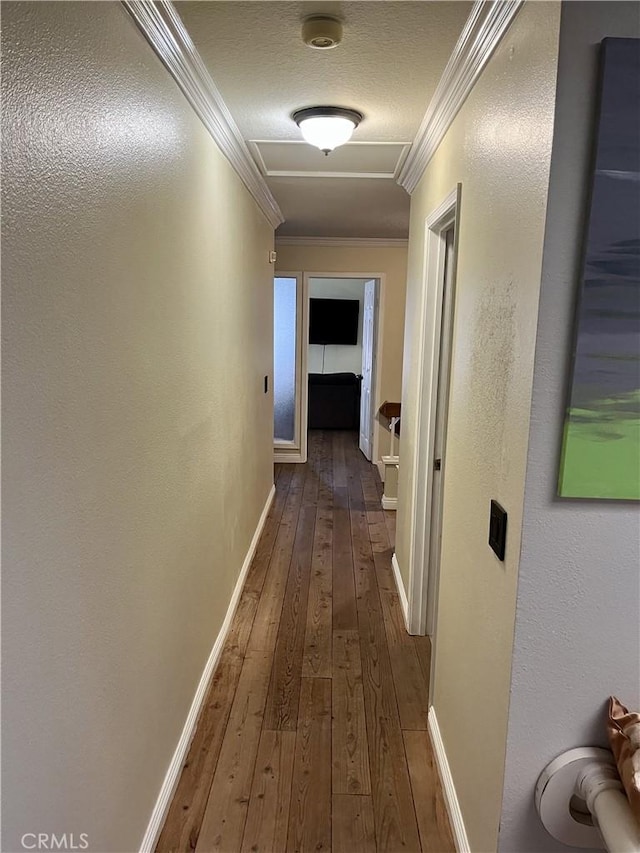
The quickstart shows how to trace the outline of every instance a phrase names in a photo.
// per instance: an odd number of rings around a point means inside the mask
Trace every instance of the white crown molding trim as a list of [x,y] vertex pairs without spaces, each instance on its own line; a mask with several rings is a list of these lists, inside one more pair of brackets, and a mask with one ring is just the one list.
[[[359,140],[356,141],[352,140],[339,147],[344,148],[349,148],[365,146],[387,147],[410,147],[412,143],[404,141],[379,141],[371,140],[367,141]],[[253,139],[248,142],[258,145],[310,145],[303,139]]]
[[122,0],[123,4],[151,46],[183,92],[189,102],[274,229],[285,220],[281,211],[252,157],[239,129],[172,3],[168,0],[153,2],[146,0]]
[[439,776],[443,789],[444,797],[451,826],[457,853],[472,853],[468,838],[459,801],[436,716],[435,708],[430,706],[428,716],[428,730],[434,753]]
[[406,248],[408,244],[408,239],[386,238],[357,238],[335,237],[311,237],[285,236],[279,237],[276,233],[276,248],[279,246],[304,246],[346,248]]
[[270,177],[320,178],[368,179],[395,179],[395,172],[382,173],[366,172],[321,172],[303,171],[267,170],[265,174]]
[[395,551],[392,556],[392,566],[393,574],[399,596],[400,605],[402,610],[407,631],[409,631],[408,622],[408,601],[396,554]]
[[275,495],[275,486],[272,486],[259,520],[232,594],[225,617],[202,674],[178,743],[166,774],[140,847],[140,853],[152,853],[155,849],[183,768],[210,682],[218,662],[236,610],[244,584],[271,506]]
[[475,0],[469,17],[447,64],[416,135],[411,149],[396,181],[408,192],[412,194],[423,175],[427,165],[445,136],[455,117],[470,93],[495,49],[508,29],[523,4],[524,0]]
[[267,175],[267,167],[261,153],[259,146],[254,142],[250,140],[247,143],[248,148],[254,159],[257,165],[258,169],[263,177]]
[[305,140],[249,140],[247,144],[262,175],[266,177],[307,177],[330,178],[357,178],[390,179],[396,180],[411,147],[411,143],[399,142],[353,142],[347,143],[341,147],[391,146],[401,148],[393,171],[383,172],[367,172],[292,170],[270,170],[266,164],[260,145],[309,145]]

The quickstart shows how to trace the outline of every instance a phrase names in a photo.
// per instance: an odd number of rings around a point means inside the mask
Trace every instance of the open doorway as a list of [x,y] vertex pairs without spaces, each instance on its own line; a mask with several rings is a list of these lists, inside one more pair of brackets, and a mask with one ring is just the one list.
[[373,462],[378,452],[374,435],[375,416],[379,403],[377,362],[380,343],[378,329],[382,276],[378,274],[278,272],[274,278],[274,459],[278,462],[306,462],[308,430],[350,430],[366,458]]
[[373,429],[376,365],[376,352],[379,279],[344,275],[323,276],[309,273],[307,287],[309,302],[308,310],[309,326],[307,359],[308,371],[308,399],[307,422],[309,430],[340,430],[352,432],[366,458],[371,462],[373,450]]

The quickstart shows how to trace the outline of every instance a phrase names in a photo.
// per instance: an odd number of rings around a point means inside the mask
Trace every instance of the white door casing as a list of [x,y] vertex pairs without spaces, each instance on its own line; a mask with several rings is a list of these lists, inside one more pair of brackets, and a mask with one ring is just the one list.
[[446,463],[446,435],[449,398],[454,309],[455,226],[453,222],[446,231],[441,233],[444,251],[443,290],[438,368],[434,450],[433,464],[431,468],[432,485],[431,490],[432,495],[429,538],[429,548],[425,570],[428,574],[427,589],[426,633],[432,636],[435,632],[437,594],[440,574],[440,564],[444,479]]
[[372,279],[365,283],[363,310],[362,355],[362,372],[360,412],[359,448],[368,460],[372,460],[373,404],[373,381],[375,350],[376,281]]
[[[408,625],[411,634],[430,634],[436,642],[440,521],[445,462],[443,449],[446,435],[446,413],[450,375],[449,365],[453,319],[456,256],[459,233],[458,221],[461,186],[459,184],[427,218],[425,225],[424,297],[421,312],[418,411],[415,439],[416,455],[414,477],[409,589],[408,594]],[[455,226],[455,242],[449,248],[449,262],[447,270],[447,247],[446,232]],[[434,471],[436,457],[441,459],[440,472]],[[445,272],[449,281],[448,293],[446,287]]]
[[276,271],[273,278],[294,279],[296,283],[296,340],[295,371],[295,421],[294,436],[292,441],[274,441],[274,462],[304,463],[307,459],[307,400],[308,396],[307,379],[307,350],[308,328],[308,284],[305,276],[300,272],[290,272]]
[[328,278],[361,279],[375,284],[375,295],[371,360],[370,395],[371,401],[369,421],[370,451],[372,457],[378,453],[377,437],[371,438],[373,430],[375,401],[380,395],[380,379],[376,364],[382,357],[382,337],[376,329],[383,311],[386,273],[369,272],[315,271],[293,272],[285,272],[277,271],[273,277],[293,277],[298,279],[300,299],[298,305],[299,341],[296,376],[299,377],[297,402],[296,443],[277,443],[274,448],[274,462],[306,462],[307,455],[308,401],[308,366],[309,298],[310,280]]

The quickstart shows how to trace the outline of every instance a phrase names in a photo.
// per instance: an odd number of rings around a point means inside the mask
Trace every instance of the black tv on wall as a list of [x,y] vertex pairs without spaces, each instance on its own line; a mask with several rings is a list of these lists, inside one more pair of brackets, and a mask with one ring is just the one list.
[[309,339],[309,344],[332,345],[357,345],[358,334],[359,300],[310,298]]

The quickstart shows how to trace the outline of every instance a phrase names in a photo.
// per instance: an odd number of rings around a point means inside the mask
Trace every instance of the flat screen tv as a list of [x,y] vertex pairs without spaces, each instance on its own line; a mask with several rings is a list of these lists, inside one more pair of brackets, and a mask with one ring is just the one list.
[[359,300],[310,298],[309,344],[334,345],[357,345],[358,332]]

